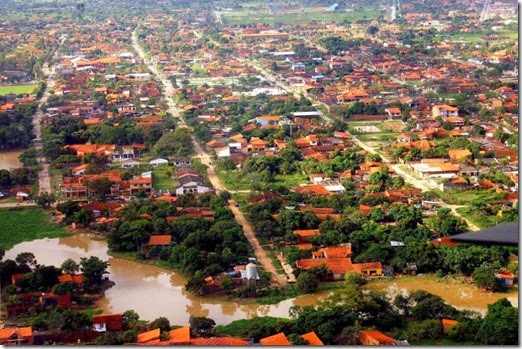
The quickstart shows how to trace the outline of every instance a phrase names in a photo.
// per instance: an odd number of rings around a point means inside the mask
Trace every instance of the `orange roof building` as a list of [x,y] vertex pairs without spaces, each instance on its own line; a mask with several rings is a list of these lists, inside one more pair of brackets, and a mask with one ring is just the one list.
[[362,330],[359,334],[359,340],[362,345],[396,345],[398,341],[386,335],[379,331],[367,330]]
[[317,345],[321,346],[324,345],[322,341],[319,338],[314,331],[307,333],[300,336],[305,340],[308,341],[308,345],[313,345],[317,346]]
[[0,345],[33,345],[33,333],[31,325],[28,327],[12,328],[8,328],[0,329]]
[[443,331],[445,334],[449,332],[451,329],[453,327],[460,322],[450,319],[443,318],[441,321],[442,321]]
[[259,343],[262,345],[270,346],[291,345],[291,344],[284,333],[278,333],[278,334],[260,339]]
[[147,343],[159,341],[161,332],[160,328],[142,333],[138,335],[137,340],[138,343]]
[[149,244],[152,245],[158,245],[162,246],[169,245],[171,242],[171,236],[169,235],[151,235],[149,239]]
[[170,341],[171,343],[182,342],[187,342],[191,340],[190,330],[190,326],[187,326],[169,331],[169,335]]

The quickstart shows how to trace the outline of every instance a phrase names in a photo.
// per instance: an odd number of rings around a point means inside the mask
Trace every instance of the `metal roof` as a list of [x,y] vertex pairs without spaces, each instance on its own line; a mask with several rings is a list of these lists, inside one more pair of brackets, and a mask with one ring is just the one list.
[[455,235],[450,238],[454,241],[474,243],[504,245],[519,245],[519,222],[515,221],[498,225],[493,227],[486,228],[476,232],[469,232]]

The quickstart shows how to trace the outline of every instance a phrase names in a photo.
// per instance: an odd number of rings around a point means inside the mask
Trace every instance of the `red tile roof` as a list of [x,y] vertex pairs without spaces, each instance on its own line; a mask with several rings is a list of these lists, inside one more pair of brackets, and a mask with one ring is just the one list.
[[284,333],[278,333],[278,334],[260,339],[259,343],[262,345],[274,346],[283,345],[291,345]]
[[151,237],[150,235],[149,244],[152,245],[169,245],[171,242],[171,236],[169,235],[152,235]]
[[160,336],[160,328],[156,329],[139,334],[137,338],[137,342],[140,343],[146,343],[155,340],[159,340]]
[[169,337],[172,343],[190,341],[191,338],[190,333],[190,326],[186,326],[181,328],[180,328],[169,331]]
[[308,345],[324,345],[323,343],[316,334],[314,331],[301,335],[301,338],[308,341]]
[[386,335],[379,331],[366,330],[362,330],[361,332],[360,330],[360,336],[363,336],[371,338],[379,342],[379,345],[394,344],[398,342],[394,339]]

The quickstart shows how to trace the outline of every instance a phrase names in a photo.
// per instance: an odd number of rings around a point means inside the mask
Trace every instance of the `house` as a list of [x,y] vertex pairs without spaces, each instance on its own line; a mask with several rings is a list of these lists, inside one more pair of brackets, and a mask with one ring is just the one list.
[[190,327],[191,326],[187,326],[172,330],[168,332],[170,341],[171,344],[182,342],[187,342],[191,340]]
[[199,175],[189,174],[177,175],[179,183],[180,181],[180,186],[176,188],[176,195],[178,196],[183,194],[192,193],[196,194],[203,193],[211,191],[209,187],[202,185]]
[[308,343],[308,345],[312,345],[317,346],[317,345],[321,346],[324,345],[323,342],[322,342],[314,331],[301,335],[301,338],[307,341]]
[[122,316],[121,312],[116,314],[107,314],[93,315],[93,330],[99,332],[113,331],[117,332],[122,330]]
[[432,116],[435,118],[439,116],[444,118],[451,117],[457,117],[459,109],[455,107],[453,107],[445,104],[443,105],[434,105],[432,108]]
[[156,167],[164,165],[168,165],[168,160],[166,159],[160,158],[156,158],[158,159],[154,159],[150,161],[149,160],[149,165],[153,167]]
[[170,245],[171,241],[171,236],[169,235],[151,235],[149,239],[149,245],[166,246]]
[[452,327],[459,323],[458,321],[444,318],[441,320],[443,329],[443,333],[446,334],[450,331]]
[[365,346],[370,345],[374,346],[387,345],[397,345],[398,341],[386,335],[379,331],[367,330],[360,330],[358,339],[360,343]]
[[128,159],[123,160],[120,162],[121,166],[121,168],[125,168],[127,169],[131,168],[138,167],[140,166],[140,162],[139,159],[128,158]]
[[150,344],[154,344],[159,343],[160,339],[161,330],[159,329],[160,328],[156,329],[139,334],[138,333],[137,342],[138,343],[144,344],[142,343]]
[[85,174],[87,168],[89,164],[84,164],[77,166],[72,169],[71,174],[74,176],[79,176]]
[[472,153],[467,149],[452,149],[447,152],[452,162],[460,162],[465,160],[471,157]]
[[501,282],[504,287],[508,288],[513,287],[514,283],[515,275],[508,271],[504,271],[497,273],[495,276],[500,279]]
[[176,157],[172,159],[175,166],[184,165],[191,165],[192,163],[192,158],[188,157]]
[[310,238],[315,237],[313,236],[318,236],[320,233],[319,229],[310,229],[306,230],[294,230],[293,232],[294,234],[299,236],[299,243],[306,243],[310,242]]
[[259,343],[262,345],[270,346],[274,346],[291,345],[291,344],[284,333],[278,333],[278,334],[267,337],[260,339]]
[[400,109],[396,107],[391,107],[393,108],[385,108],[385,112],[391,117],[397,117],[401,116],[401,111]]
[[135,179],[129,180],[127,182],[129,187],[128,191],[131,197],[132,196],[136,195],[138,192],[142,191],[146,193],[147,195],[151,195],[152,193],[152,178],[139,178]]
[[432,178],[437,177],[442,177],[447,174],[451,175],[452,173],[456,177],[459,172],[459,167],[452,164],[440,162],[438,163],[421,163],[411,165],[416,173],[425,178],[430,177]]
[[215,150],[217,158],[224,157],[230,157],[231,153],[230,148],[230,146],[226,146],[224,147],[216,148]]
[[33,335],[32,326],[26,327],[6,328],[0,329],[0,345],[33,345]]

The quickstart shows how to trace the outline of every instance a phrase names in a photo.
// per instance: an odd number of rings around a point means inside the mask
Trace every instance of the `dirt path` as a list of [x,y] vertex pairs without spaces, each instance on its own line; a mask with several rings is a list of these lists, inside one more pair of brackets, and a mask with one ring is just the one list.
[[252,227],[246,219],[240,209],[234,205],[232,201],[229,202],[229,207],[233,212],[237,222],[243,227],[244,234],[253,248],[258,263],[262,265],[265,270],[269,272],[272,276],[271,280],[272,284],[283,285],[287,283],[286,277],[282,275],[277,273],[272,261],[268,256],[266,252],[262,247],[256,237]]
[[[272,261],[268,256],[266,252],[261,246],[254,233],[253,228],[246,219],[241,211],[231,202],[229,202],[229,207],[234,214],[236,222],[241,225],[245,236],[254,250],[254,253],[259,264],[261,264],[265,270],[271,273],[271,284],[282,285],[286,284],[286,278],[278,274],[274,266]],[[139,45],[137,38],[137,31],[132,32],[132,42],[134,49],[143,60],[152,73],[158,77],[164,86],[163,93],[168,105],[170,114],[179,119],[178,123],[178,127],[184,127],[189,128],[181,117],[179,108],[174,103],[172,99],[174,88],[171,82],[165,77],[163,73],[158,70],[146,56],[145,52]],[[197,154],[196,157],[200,159],[203,164],[207,166],[207,174],[210,182],[217,193],[227,190],[223,183],[219,180],[210,156],[196,141],[192,135],[193,148]]]

